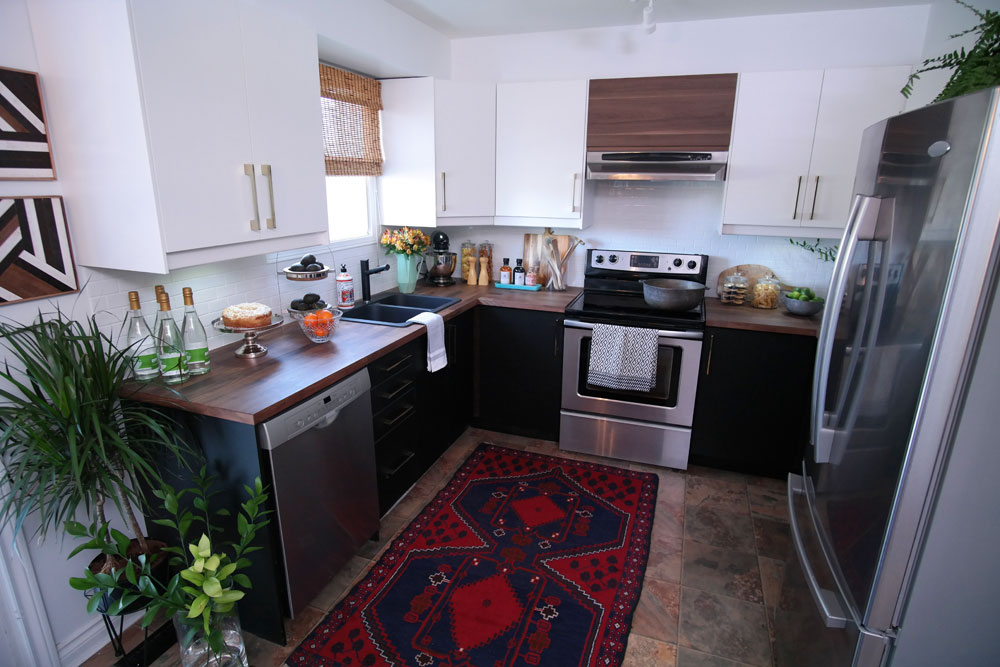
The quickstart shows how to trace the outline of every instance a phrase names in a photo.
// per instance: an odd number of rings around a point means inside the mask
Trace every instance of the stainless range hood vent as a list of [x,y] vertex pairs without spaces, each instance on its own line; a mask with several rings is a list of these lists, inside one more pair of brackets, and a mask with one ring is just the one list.
[[677,181],[725,181],[726,168],[728,157],[728,152],[692,151],[620,151],[616,152],[587,152],[587,178],[593,180]]

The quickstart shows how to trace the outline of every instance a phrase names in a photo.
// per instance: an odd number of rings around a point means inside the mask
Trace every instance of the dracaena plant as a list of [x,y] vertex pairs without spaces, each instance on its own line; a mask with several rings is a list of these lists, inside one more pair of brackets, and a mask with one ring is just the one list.
[[[5,359],[0,369],[0,527],[10,522],[17,533],[28,515],[37,515],[40,536],[85,513],[97,524],[106,527],[105,506],[109,501],[120,510],[143,553],[150,552],[132,508],[144,506],[140,485],[156,488],[163,483],[155,461],[175,459],[182,464],[191,451],[179,436],[181,427],[165,413],[151,406],[121,399],[128,393],[134,350],[119,347],[101,330],[94,315],[80,323],[58,310],[53,313],[41,313],[32,323],[0,322],[0,343]],[[113,540],[107,528],[103,539]]]
[[[224,508],[210,512],[211,499],[218,493],[212,491],[214,477],[207,475],[204,466],[194,478],[193,487],[176,491],[167,484],[153,494],[161,501],[165,517],[153,520],[158,524],[172,528],[178,535],[178,544],[165,547],[173,575],[166,581],[157,576],[152,559],[142,556],[109,573],[96,573],[86,570],[83,577],[69,579],[71,587],[83,591],[95,591],[88,603],[88,612],[96,611],[102,598],[117,599],[107,612],[111,614],[121,613],[140,598],[146,598],[146,611],[140,624],[147,628],[159,614],[175,618],[188,628],[182,644],[187,645],[196,634],[203,637],[214,653],[222,653],[224,646],[222,634],[213,624],[218,616],[232,613],[234,606],[252,586],[248,576],[240,571],[252,564],[249,555],[262,548],[252,544],[258,531],[269,523],[269,510],[263,508],[269,496],[258,477],[252,486],[243,486],[247,496],[236,516],[237,541],[225,541],[218,537],[222,523],[233,515]],[[112,541],[103,540],[104,531],[101,526],[67,522],[68,533],[89,540],[75,550],[94,549],[120,555],[123,545],[111,529]]]

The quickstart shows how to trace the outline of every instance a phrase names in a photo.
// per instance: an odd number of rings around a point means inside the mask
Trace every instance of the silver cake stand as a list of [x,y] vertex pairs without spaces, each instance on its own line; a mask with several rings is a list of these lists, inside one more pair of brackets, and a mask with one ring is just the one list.
[[244,333],[244,346],[233,353],[239,358],[256,358],[266,356],[267,348],[258,341],[258,335],[262,333],[279,327],[283,322],[283,317],[276,313],[272,313],[272,322],[265,326],[248,328],[226,326],[221,317],[212,320],[212,326],[217,330],[224,333]]

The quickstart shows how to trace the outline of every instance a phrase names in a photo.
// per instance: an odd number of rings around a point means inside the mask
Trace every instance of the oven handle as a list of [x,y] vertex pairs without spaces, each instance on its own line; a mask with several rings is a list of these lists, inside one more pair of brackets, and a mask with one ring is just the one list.
[[[700,340],[703,340],[703,332],[699,331],[672,331],[658,330],[657,335],[662,338],[670,338]],[[592,323],[566,319],[564,322],[564,326],[569,328],[584,329],[592,330],[596,326]]]

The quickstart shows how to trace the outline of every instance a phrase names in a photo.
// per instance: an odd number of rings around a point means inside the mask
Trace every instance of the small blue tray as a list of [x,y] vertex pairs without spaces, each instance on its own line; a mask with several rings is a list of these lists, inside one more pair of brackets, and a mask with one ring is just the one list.
[[537,291],[541,290],[541,285],[528,286],[524,285],[506,284],[502,284],[498,282],[494,282],[494,286],[498,288],[509,289],[523,290],[530,291]]

